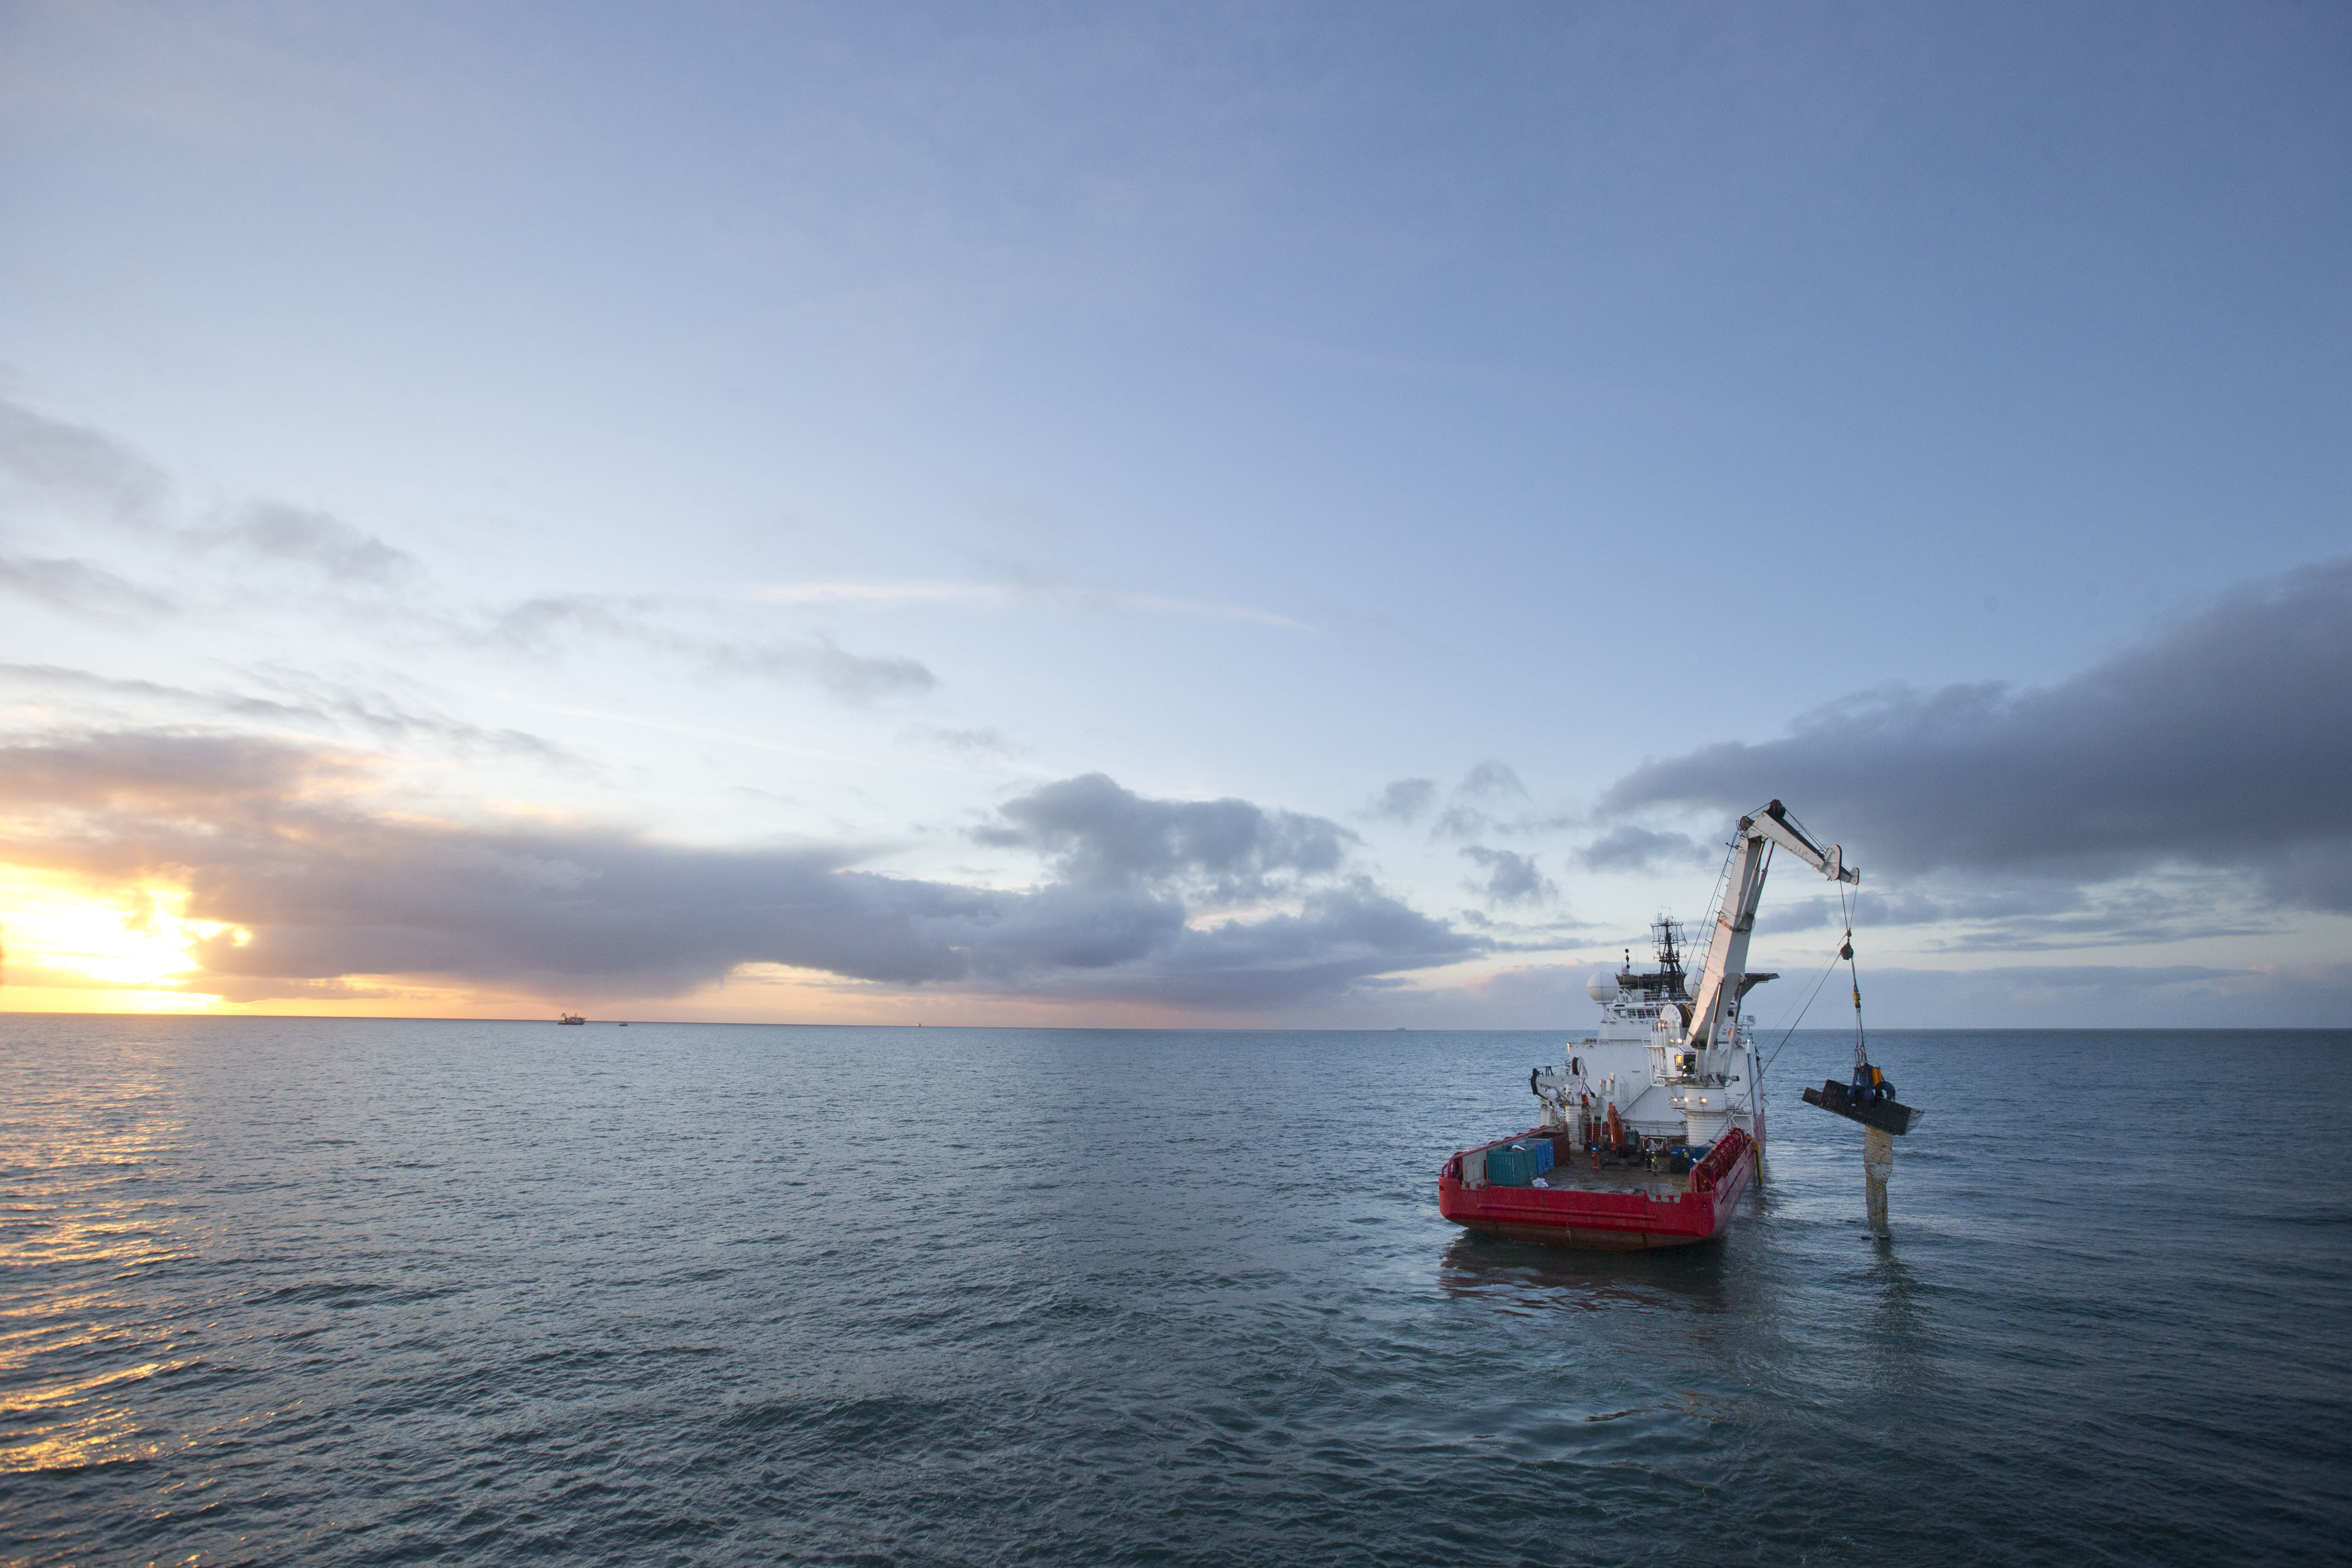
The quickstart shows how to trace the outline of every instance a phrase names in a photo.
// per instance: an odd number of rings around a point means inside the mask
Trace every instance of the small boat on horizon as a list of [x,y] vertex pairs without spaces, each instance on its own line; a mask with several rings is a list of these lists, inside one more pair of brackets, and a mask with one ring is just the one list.
[[561,1015],[557,1020],[560,1025],[573,1026],[584,1026],[586,1019],[582,1016],[566,1013]]

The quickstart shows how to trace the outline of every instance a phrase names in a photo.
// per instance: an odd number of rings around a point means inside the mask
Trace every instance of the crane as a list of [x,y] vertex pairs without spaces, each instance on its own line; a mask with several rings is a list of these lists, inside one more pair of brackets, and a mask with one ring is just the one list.
[[1776,799],[1739,819],[1727,884],[1690,1010],[1685,1037],[1688,1049],[1700,1054],[1698,1071],[1712,1075],[1722,1066],[1717,1060],[1734,1032],[1728,1026],[1746,988],[1745,964],[1754,923],[1773,848],[1780,846],[1832,880],[1859,887],[1859,868],[1844,865],[1841,846],[1820,847],[1789,817],[1781,802]]
[[[1859,868],[1845,866],[1840,846],[1820,847],[1790,817],[1780,801],[1775,800],[1739,820],[1724,894],[1685,1032],[1695,1068],[1703,1073],[1719,1072],[1720,1040],[1737,1031],[1727,1026],[1746,987],[1745,963],[1757,909],[1774,846],[1783,847],[1833,881],[1859,887]],[[1869,1062],[1860,1033],[1860,992],[1854,990],[1857,1032],[1855,1067],[1849,1085],[1828,1079],[1820,1089],[1806,1089],[1802,1100],[1860,1123],[1864,1127],[1864,1166],[1869,1229],[1879,1237],[1888,1235],[1886,1184],[1894,1170],[1893,1136],[1908,1132],[1925,1113],[1896,1102],[1893,1085]],[[1852,963],[1851,931],[1838,956]]]

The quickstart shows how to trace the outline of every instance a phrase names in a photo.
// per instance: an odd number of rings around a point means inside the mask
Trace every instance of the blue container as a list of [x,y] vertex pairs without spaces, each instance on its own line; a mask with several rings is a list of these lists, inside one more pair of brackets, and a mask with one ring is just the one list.
[[1554,1168],[1554,1151],[1549,1138],[1530,1138],[1488,1150],[1486,1163],[1487,1179],[1492,1184],[1523,1186],[1530,1184],[1536,1177]]
[[1528,1186],[1539,1172],[1533,1151],[1524,1144],[1496,1146],[1487,1151],[1486,1166],[1489,1184],[1506,1186]]

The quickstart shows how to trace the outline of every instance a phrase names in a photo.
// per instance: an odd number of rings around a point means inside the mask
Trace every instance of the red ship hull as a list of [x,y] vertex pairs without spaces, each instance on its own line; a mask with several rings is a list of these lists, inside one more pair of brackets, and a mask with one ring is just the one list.
[[[1444,1216],[1468,1228],[1517,1240],[1593,1249],[1630,1251],[1683,1247],[1717,1239],[1727,1231],[1758,1168],[1759,1146],[1744,1133],[1733,1128],[1676,1191],[1655,1186],[1629,1191],[1572,1185],[1537,1187],[1494,1185],[1468,1188],[1461,1181],[1461,1156],[1451,1158],[1440,1173],[1439,1204]],[[1561,1169],[1555,1179],[1571,1184],[1577,1179],[1574,1172]]]

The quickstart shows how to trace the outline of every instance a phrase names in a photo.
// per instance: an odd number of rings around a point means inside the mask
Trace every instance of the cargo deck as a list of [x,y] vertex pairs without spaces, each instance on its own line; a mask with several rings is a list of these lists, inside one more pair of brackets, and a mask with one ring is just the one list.
[[1759,1151],[1755,1142],[1737,1128],[1730,1130],[1688,1173],[1654,1173],[1643,1166],[1554,1168],[1524,1184],[1484,1182],[1475,1173],[1494,1152],[1549,1135],[1543,1129],[1453,1156],[1440,1171],[1440,1209],[1444,1217],[1473,1229],[1517,1240],[1614,1250],[1637,1250],[1681,1247],[1711,1240],[1724,1233],[1758,1168]]

